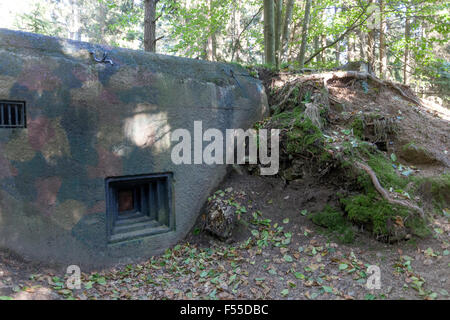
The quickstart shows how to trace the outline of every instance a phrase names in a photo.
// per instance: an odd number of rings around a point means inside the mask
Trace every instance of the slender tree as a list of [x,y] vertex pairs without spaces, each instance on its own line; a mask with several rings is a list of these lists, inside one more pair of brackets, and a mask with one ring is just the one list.
[[235,2],[234,0],[233,15],[234,24],[233,35],[232,60],[240,61],[241,46],[239,36],[240,38],[241,32],[241,11],[240,13],[241,5],[241,0],[236,0]]
[[405,30],[404,34],[405,42],[404,59],[403,66],[403,83],[406,84],[408,80],[408,73],[409,53],[409,49],[410,29],[410,20],[408,16],[406,16],[405,23]]
[[310,18],[311,0],[306,0],[305,11],[302,29],[302,34],[300,52],[298,57],[299,67],[299,68],[303,68],[304,66],[305,57],[307,41],[308,33],[309,20]]
[[285,15],[283,25],[283,30],[282,35],[280,55],[282,60],[286,54],[288,46],[289,41],[290,25],[292,20],[292,16],[294,4],[294,0],[288,0],[286,5],[285,8]]
[[274,22],[274,0],[264,0],[264,46],[265,60],[266,64],[273,66],[276,64],[275,57],[275,38],[274,33],[275,35]]
[[358,30],[359,36],[359,58],[361,61],[365,61],[366,59],[366,53],[365,55],[366,47],[366,34],[360,29]]
[[[213,61],[216,60],[216,56],[217,54],[216,50],[217,46],[215,33],[216,33],[215,27],[214,24],[210,23],[209,26],[209,34],[207,38],[205,43],[204,58],[209,61]],[[213,0],[208,0],[208,17],[210,21],[214,10],[214,4]]]
[[[340,57],[341,49],[340,42],[341,41],[337,40],[335,46],[335,55],[336,65],[340,65]],[[335,16],[337,16],[338,10],[338,9],[336,6],[334,9]],[[337,38],[340,35],[336,35]]]
[[282,26],[282,16],[283,4],[283,0],[274,0],[275,2],[275,15],[274,20],[275,42],[275,49],[276,65],[278,69],[280,62],[280,54]]
[[386,78],[387,58],[386,54],[385,35],[385,31],[386,25],[384,15],[384,8],[385,4],[384,0],[380,0],[379,4],[380,8],[380,23],[379,44],[379,68],[380,78],[384,79]]
[[145,0],[144,4],[145,8],[144,25],[144,50],[150,52],[156,52],[156,5],[159,0]]
[[[370,73],[375,71],[375,33],[373,29],[371,29],[368,34],[367,41],[367,61],[369,68]],[[373,4],[373,0],[369,0],[369,7]]]
[[[314,38],[314,43],[313,41],[314,47],[314,52],[318,51],[319,49],[319,37],[317,36],[315,37]],[[316,57],[316,62],[319,63],[320,61],[320,57],[318,54]]]

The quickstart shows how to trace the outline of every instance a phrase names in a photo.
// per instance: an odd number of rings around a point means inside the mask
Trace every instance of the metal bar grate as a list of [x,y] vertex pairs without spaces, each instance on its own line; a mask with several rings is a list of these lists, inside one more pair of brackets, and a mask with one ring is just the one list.
[[26,113],[25,102],[11,101],[4,100],[0,100],[0,128],[26,128]]

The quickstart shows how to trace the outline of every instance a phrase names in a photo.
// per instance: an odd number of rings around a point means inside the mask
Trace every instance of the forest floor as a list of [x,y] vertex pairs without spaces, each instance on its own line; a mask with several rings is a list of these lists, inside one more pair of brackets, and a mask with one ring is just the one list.
[[[119,267],[83,275],[82,290],[70,290],[63,288],[65,274],[53,269],[30,264],[6,252],[0,252],[0,296],[18,299],[240,299],[450,299],[450,271],[450,225],[446,217],[434,220],[433,236],[424,239],[388,244],[377,241],[365,231],[359,231],[354,245],[344,244],[310,221],[305,214],[321,209],[326,203],[334,203],[338,189],[331,185],[308,183],[285,185],[280,179],[233,173],[221,187],[225,198],[233,198],[248,210],[261,212],[258,224],[249,213],[244,213],[238,226],[233,232],[231,243],[227,244],[195,228],[185,241],[166,253],[140,264]],[[380,267],[381,288],[369,290],[366,286],[368,279],[367,268],[370,264]],[[260,241],[264,230],[268,232],[267,239],[270,244],[266,247]]]
[[[235,203],[239,209],[238,219],[230,239],[222,241],[203,230],[204,211],[185,240],[162,254],[137,264],[124,265],[82,274],[81,289],[70,290],[64,285],[67,277],[61,269],[29,263],[7,251],[0,251],[0,299],[312,299],[450,299],[450,212],[444,199],[444,207],[437,211],[429,207],[428,235],[424,237],[413,236],[391,243],[378,241],[371,231],[363,226],[351,225],[355,238],[352,243],[344,242],[334,233],[313,223],[310,214],[323,211],[326,205],[339,207],[339,194],[348,187],[332,175],[321,177],[306,174],[293,179],[291,167],[286,167],[278,176],[270,177],[251,174],[246,169],[233,171],[218,188],[213,196]],[[392,88],[375,86],[366,88],[358,81],[345,79],[328,81],[328,88],[331,99],[328,127],[323,130],[336,146],[340,141],[355,143],[352,132],[346,132],[356,116],[376,114],[379,119],[395,118],[399,124],[399,134],[388,138],[383,148],[388,160],[390,154],[399,179],[409,179],[409,175],[419,178],[447,175],[449,166],[450,112],[438,106],[420,107],[402,98]],[[380,289],[368,289],[367,284],[372,278],[367,268],[374,265],[380,267]],[[268,78],[272,83],[265,88],[271,91],[276,83],[290,81],[272,76]],[[296,99],[302,100],[306,97],[300,93]]]

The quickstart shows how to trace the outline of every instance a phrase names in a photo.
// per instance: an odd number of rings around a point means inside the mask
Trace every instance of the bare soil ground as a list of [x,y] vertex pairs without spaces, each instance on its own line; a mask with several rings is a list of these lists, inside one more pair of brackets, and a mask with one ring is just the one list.
[[[82,290],[68,290],[63,286],[65,274],[55,269],[30,264],[6,252],[0,253],[0,296],[16,299],[205,299],[213,298],[224,299],[449,299],[450,284],[449,279],[450,260],[449,249],[450,226],[447,219],[435,220],[435,226],[439,231],[429,238],[394,244],[384,244],[377,241],[368,233],[360,231],[354,244],[350,245],[343,244],[325,231],[311,222],[303,213],[319,210],[327,203],[334,204],[338,188],[331,184],[317,184],[312,181],[286,185],[280,179],[233,173],[218,190],[224,190],[225,197],[234,199],[247,209],[233,235],[231,243],[225,243],[195,228],[185,241],[164,255],[153,258],[140,264],[119,267],[83,275]],[[381,289],[369,290],[366,286],[368,277],[367,270],[368,265],[377,265],[381,271]],[[259,245],[252,230],[269,231],[268,246]],[[270,219],[270,227],[249,223],[253,220],[252,213],[260,210],[259,220]],[[280,232],[274,232],[277,224],[284,229]],[[202,223],[200,216],[198,227]]]

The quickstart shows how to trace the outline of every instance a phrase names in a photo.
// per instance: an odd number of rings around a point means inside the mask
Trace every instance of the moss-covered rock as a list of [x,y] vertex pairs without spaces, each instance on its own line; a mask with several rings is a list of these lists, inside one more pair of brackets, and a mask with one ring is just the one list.
[[434,210],[441,213],[443,209],[450,208],[450,174],[446,173],[439,176],[433,177],[419,178],[415,180],[417,193],[421,195],[425,205]]
[[402,206],[392,204],[383,199],[379,199],[378,195],[374,193],[360,194],[347,197],[340,199],[349,220],[357,224],[366,226],[377,238],[390,242],[406,239],[408,233],[423,237],[429,234],[425,222],[419,218],[407,208]]
[[424,148],[415,144],[413,141],[402,146],[400,150],[399,155],[402,159],[414,164],[431,164],[436,162],[436,158],[428,151]]

